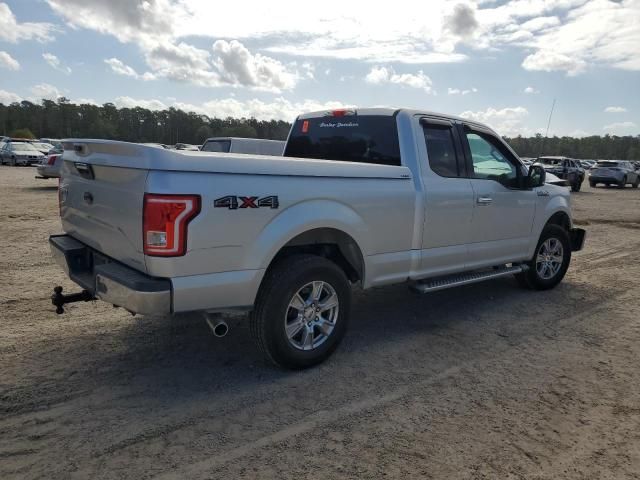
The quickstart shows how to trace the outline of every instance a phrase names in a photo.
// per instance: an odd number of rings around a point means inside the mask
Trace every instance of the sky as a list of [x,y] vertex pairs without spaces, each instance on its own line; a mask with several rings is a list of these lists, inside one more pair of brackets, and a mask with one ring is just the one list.
[[0,103],[66,97],[75,103],[113,103],[122,107],[140,106],[153,109],[174,107],[218,117],[251,117],[292,121],[298,113],[344,106],[357,107],[381,106],[413,108],[458,115],[487,123],[504,136],[544,134],[554,99],[556,103],[549,130],[549,135],[640,135],[640,0],[434,0],[379,2],[352,0],[293,1],[133,0],[0,0]]

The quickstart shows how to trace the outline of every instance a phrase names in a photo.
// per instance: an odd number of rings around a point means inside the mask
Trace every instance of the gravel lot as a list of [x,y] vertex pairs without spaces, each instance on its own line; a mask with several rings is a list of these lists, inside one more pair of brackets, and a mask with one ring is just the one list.
[[587,249],[575,255],[565,281],[552,292],[532,292],[519,289],[511,278],[420,296],[400,286],[357,294],[351,327],[341,347],[329,361],[316,369],[295,373],[279,371],[264,363],[253,345],[245,319],[230,319],[231,331],[225,339],[215,339],[199,316],[139,317],[97,302],[69,305],[66,315],[56,316],[48,298],[54,285],[62,284],[68,292],[75,289],[49,257],[47,236],[59,232],[56,181],[35,180],[33,168],[0,167],[2,206],[0,213],[0,478],[84,479],[89,478],[248,478],[252,479],[475,478],[590,478],[607,479],[640,478],[640,262],[640,190],[589,189],[573,195],[576,220],[588,228]]

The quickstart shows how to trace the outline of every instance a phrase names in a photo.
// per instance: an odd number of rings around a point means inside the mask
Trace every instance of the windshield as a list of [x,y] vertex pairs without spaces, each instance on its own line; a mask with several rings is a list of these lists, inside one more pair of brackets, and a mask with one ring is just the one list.
[[33,143],[32,145],[37,149],[49,150],[53,148],[53,145],[48,144],[44,143]]
[[216,152],[229,153],[231,144],[230,140],[212,140],[206,142],[203,146],[201,150],[208,152]]
[[32,151],[37,152],[37,150],[33,145],[29,143],[19,142],[12,142],[11,147],[12,145],[12,150],[17,151]]
[[347,115],[339,117],[330,116],[297,120],[293,127],[283,156],[390,165],[401,165],[396,118],[392,116],[372,115]]

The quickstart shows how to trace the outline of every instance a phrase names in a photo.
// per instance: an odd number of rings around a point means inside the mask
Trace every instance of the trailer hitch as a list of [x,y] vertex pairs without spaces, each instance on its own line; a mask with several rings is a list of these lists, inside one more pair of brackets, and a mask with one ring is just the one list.
[[82,290],[81,292],[72,294],[64,295],[62,292],[64,287],[60,286],[54,287],[54,292],[51,297],[52,304],[56,307],[56,314],[63,314],[64,310],[63,306],[68,303],[81,302],[81,301],[88,302],[86,301],[96,300],[93,294],[87,290]]

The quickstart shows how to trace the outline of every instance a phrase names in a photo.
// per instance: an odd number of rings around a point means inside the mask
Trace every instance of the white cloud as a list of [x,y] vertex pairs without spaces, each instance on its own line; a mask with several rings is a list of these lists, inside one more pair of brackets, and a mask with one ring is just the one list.
[[528,70],[537,71],[566,71],[569,76],[574,76],[584,72],[588,64],[583,60],[574,56],[570,56],[551,50],[540,50],[526,57],[522,63],[522,67]]
[[233,98],[215,99],[197,105],[175,101],[167,103],[157,99],[136,99],[131,97],[123,96],[115,99],[114,104],[119,107],[132,108],[137,106],[154,110],[161,110],[173,107],[189,112],[193,112],[219,118],[233,117],[238,118],[248,118],[252,117],[262,120],[279,120],[292,121],[299,114],[304,112],[328,110],[345,107],[353,107],[355,106],[336,101],[321,102],[309,99],[296,102],[291,101],[280,96],[269,102],[258,99],[238,100]]
[[469,37],[478,29],[478,22],[475,15],[475,11],[473,7],[467,4],[460,3],[455,6],[451,15],[446,17],[445,21],[447,28],[451,30],[456,35],[462,37]]
[[288,70],[282,63],[272,58],[259,54],[253,54],[241,43],[235,40],[228,42],[224,40],[218,40],[212,46],[215,58],[213,62],[217,69],[221,83],[237,86],[248,86],[257,89],[278,92],[292,89],[299,80],[299,74]]
[[529,94],[538,94],[541,92],[535,88],[531,86],[529,86],[524,89],[524,93]]
[[626,121],[622,122],[617,122],[603,126],[603,130],[613,133],[625,133],[629,134],[633,130],[637,130],[637,124],[631,121]]
[[51,67],[68,75],[72,72],[71,68],[62,64],[58,57],[56,55],[49,53],[45,53],[42,55],[44,59]]
[[20,65],[18,61],[13,58],[10,54],[4,51],[0,51],[0,67],[3,68],[14,71],[20,70]]
[[57,31],[56,27],[49,23],[36,23],[32,22],[26,23],[19,23],[10,8],[5,2],[0,2],[0,40],[16,43],[23,40],[35,40],[41,42],[51,41],[53,38],[53,33]]
[[[411,0],[397,0],[391,8],[372,8],[363,6],[362,2],[345,2],[341,0],[324,0],[321,8],[301,8],[298,1],[282,0],[275,6],[268,2],[212,2],[208,0],[112,0],[46,0],[53,9],[75,28],[87,28],[115,36],[119,41],[138,44],[153,73],[202,85],[217,86],[224,83],[221,79],[255,79],[259,69],[245,78],[234,69],[218,71],[203,63],[231,61],[235,67],[249,71],[263,64],[265,78],[259,86],[249,83],[252,89],[287,90],[276,85],[289,85],[298,71],[277,64],[279,58],[257,57],[269,52],[307,58],[314,57],[355,60],[379,64],[403,63],[412,64],[459,62],[468,58],[460,47],[465,46],[476,50],[521,49],[524,67],[531,70],[564,71],[574,76],[592,67],[601,66],[640,71],[640,29],[635,25],[640,14],[640,2],[636,0],[515,0],[504,2],[473,0],[433,0],[428,2],[428,14],[406,15],[424,4]],[[258,39],[261,48],[243,59],[240,49],[231,49],[233,58],[216,59],[210,50],[201,50],[187,43],[187,38],[235,39],[244,46]],[[174,50],[169,65],[153,67],[156,48]],[[176,49],[184,52],[187,58],[181,58]],[[201,66],[195,67],[192,59]]]
[[45,99],[52,100],[56,100],[62,96],[61,92],[55,86],[45,83],[35,85],[30,88],[31,93],[36,97],[36,100]]
[[397,74],[393,68],[394,67],[374,66],[366,76],[365,81],[369,83],[377,85],[386,84],[395,84],[418,89],[421,89],[428,93],[435,93],[432,88],[432,81],[421,69],[415,74],[408,73],[402,74]]
[[465,89],[451,88],[450,86],[447,90],[447,94],[450,95],[467,95],[471,93],[477,93],[477,88],[473,87],[469,89]]
[[115,99],[114,103],[117,107],[124,108],[133,108],[138,107],[145,108],[151,110],[164,110],[170,108],[166,104],[159,100],[155,99],[146,100],[142,99],[135,99],[131,97],[125,96],[120,96]]
[[490,107],[482,111],[466,111],[460,114],[461,117],[487,124],[495,130],[501,135],[507,136],[528,135],[532,134],[532,131],[524,126],[522,122],[529,114],[528,110],[520,105],[516,107],[509,107],[501,109],[497,109]]
[[627,109],[625,107],[617,106],[608,106],[610,107],[606,107],[604,110],[605,113],[622,113],[627,112]]
[[22,101],[22,97],[14,93],[3,90],[0,89],[0,104],[8,105],[15,102],[19,102]]
[[120,60],[114,57],[103,60],[111,69],[115,73],[121,75],[128,76],[137,79],[145,80],[146,81],[155,79],[155,75],[150,72],[146,72],[143,74],[139,74],[131,67],[125,64]]

